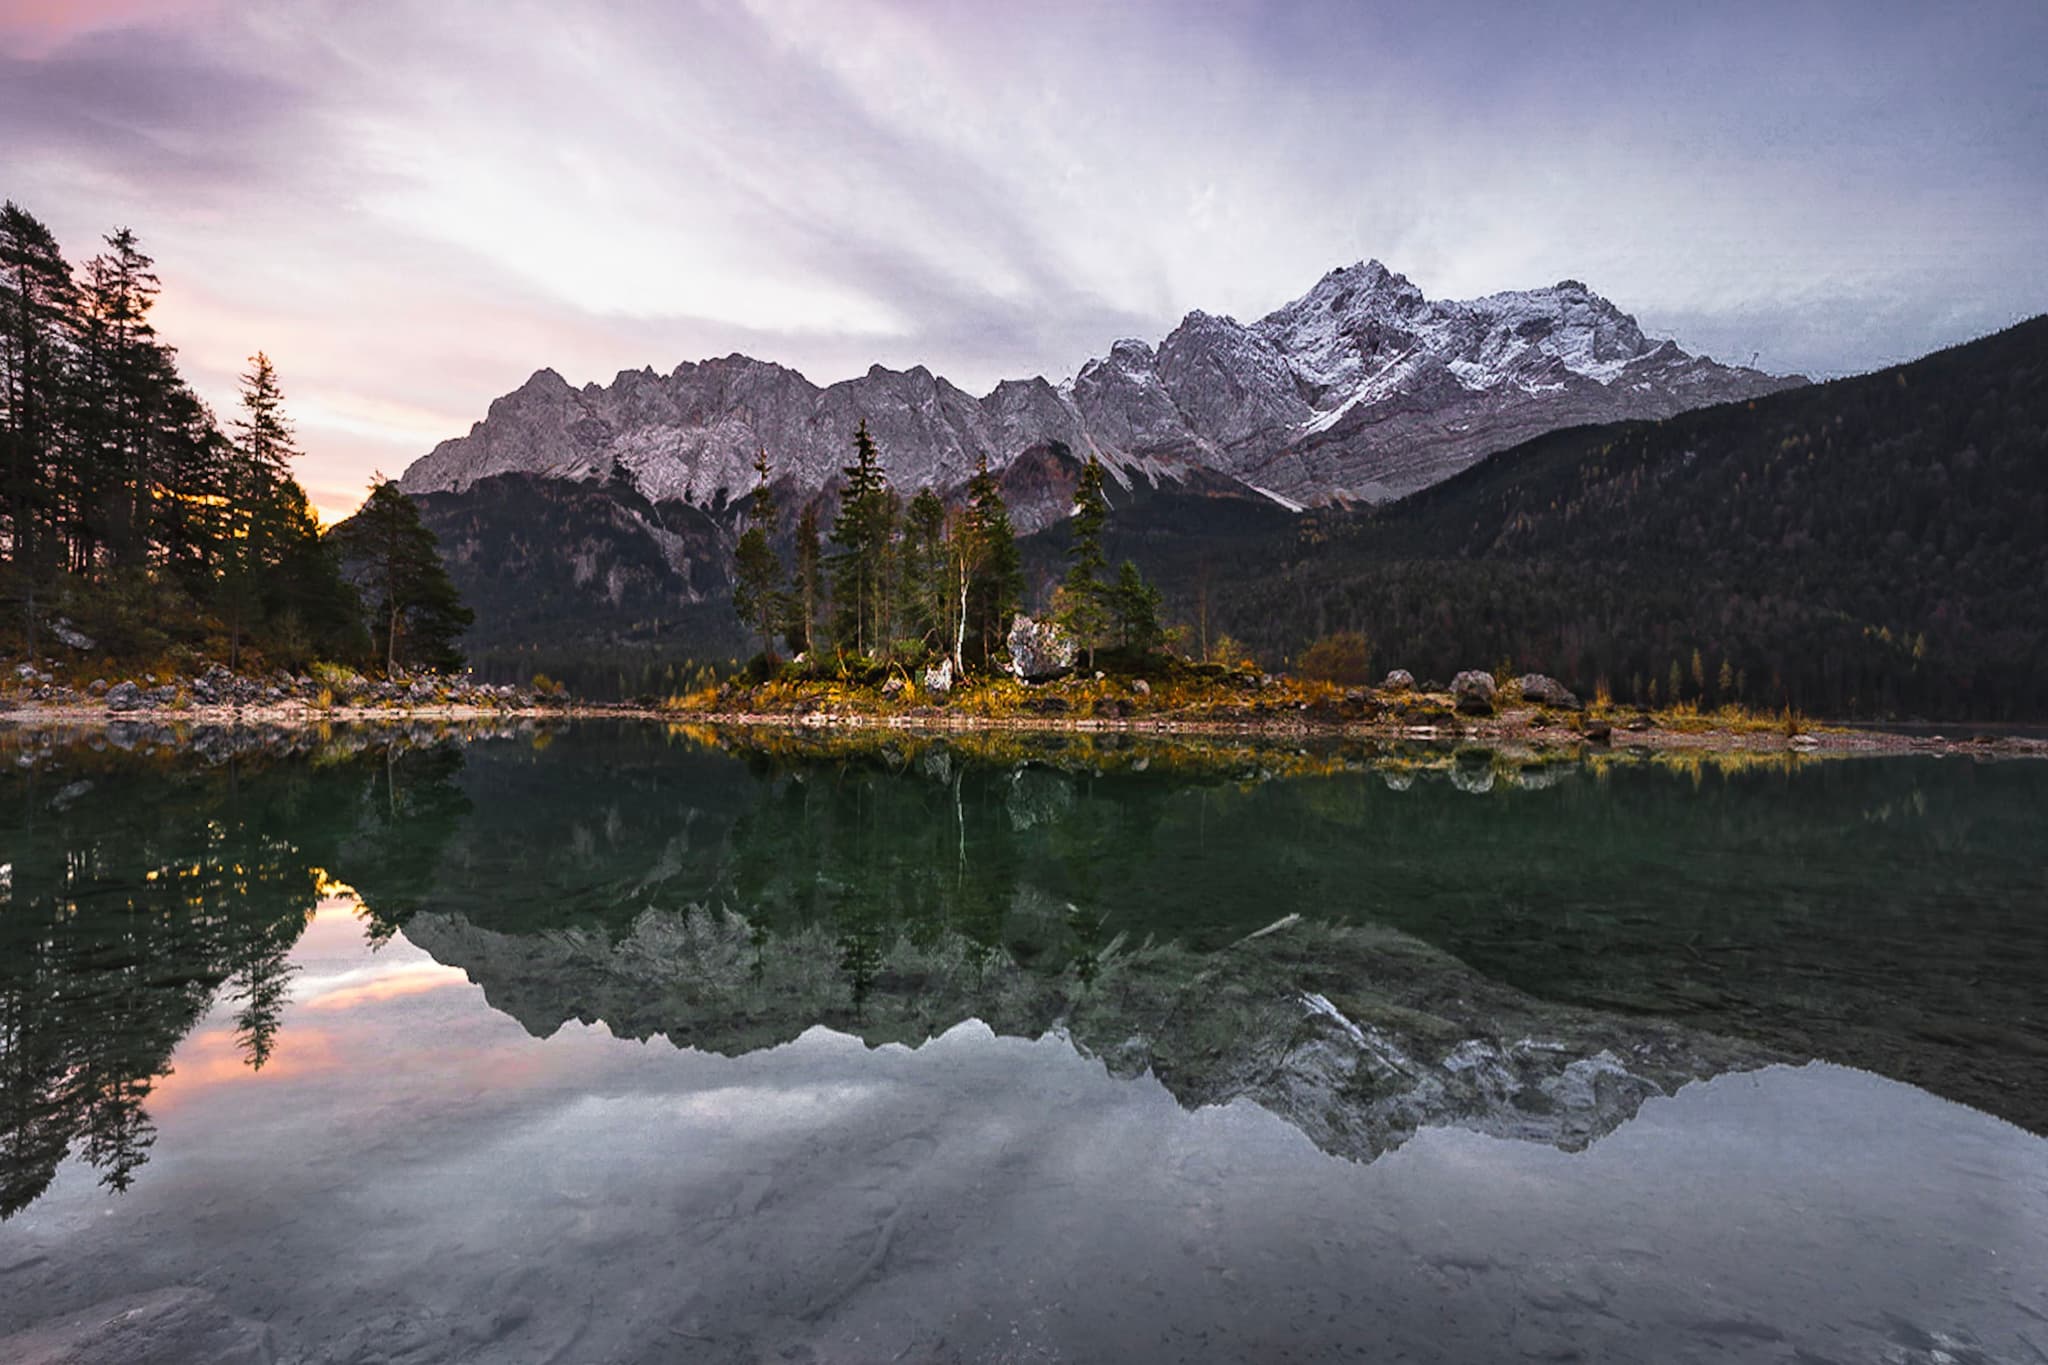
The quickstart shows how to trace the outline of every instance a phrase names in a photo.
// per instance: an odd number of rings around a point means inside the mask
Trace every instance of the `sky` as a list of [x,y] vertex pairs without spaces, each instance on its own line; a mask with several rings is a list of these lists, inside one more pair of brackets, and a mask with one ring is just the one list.
[[796,367],[818,383],[920,362],[978,394],[1005,376],[1065,377],[1124,335],[1156,340],[1192,308],[1252,319],[1303,293],[1330,267],[1376,257],[1439,298],[1580,279],[1688,350],[1816,378],[1881,367],[2048,310],[2048,4],[1554,3],[871,3],[837,0],[0,0],[0,192],[43,218],[78,262],[116,225],[135,229],[164,279],[156,320],[194,386],[225,415],[253,350],[276,362],[305,452],[298,469],[324,516],[346,511],[375,471],[394,475],[544,365],[577,383],[739,351]]

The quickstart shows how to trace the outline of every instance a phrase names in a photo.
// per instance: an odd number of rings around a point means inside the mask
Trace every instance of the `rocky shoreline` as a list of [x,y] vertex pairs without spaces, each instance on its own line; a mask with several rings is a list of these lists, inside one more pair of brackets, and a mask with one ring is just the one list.
[[460,724],[608,719],[735,728],[932,733],[1063,733],[1142,737],[1245,737],[1275,741],[1374,740],[1612,751],[1851,755],[1939,754],[1985,758],[2048,758],[2048,737],[1985,733],[1964,721],[1950,734],[1806,723],[1782,727],[1726,726],[1706,716],[1664,717],[1648,712],[1591,713],[1574,706],[1531,704],[1505,699],[1487,714],[1470,714],[1455,691],[1440,699],[1417,693],[1403,705],[1384,705],[1384,692],[1354,689],[1336,704],[1146,709],[1126,703],[1074,705],[1051,688],[1039,689],[1012,714],[903,701],[884,693],[836,704],[814,700],[769,708],[745,693],[726,693],[713,705],[578,702],[515,686],[440,677],[379,681],[350,676],[335,683],[280,673],[249,679],[217,665],[193,679],[96,681],[80,690],[22,664],[7,677],[16,686],[0,695],[0,728],[41,731],[243,729],[286,730],[327,725]]

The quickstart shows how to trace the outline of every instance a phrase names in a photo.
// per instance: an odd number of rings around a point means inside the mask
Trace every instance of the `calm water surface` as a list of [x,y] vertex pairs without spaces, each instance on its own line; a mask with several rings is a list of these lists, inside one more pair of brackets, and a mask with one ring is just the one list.
[[598,725],[464,737],[360,731],[254,749],[214,735],[169,752],[138,731],[89,746],[6,738],[0,789],[0,1360],[218,1361],[1181,1360],[2048,1361],[2048,765],[1942,759],[1668,764],[1618,757],[1584,765],[1474,752],[1146,747],[1059,740],[835,745]]

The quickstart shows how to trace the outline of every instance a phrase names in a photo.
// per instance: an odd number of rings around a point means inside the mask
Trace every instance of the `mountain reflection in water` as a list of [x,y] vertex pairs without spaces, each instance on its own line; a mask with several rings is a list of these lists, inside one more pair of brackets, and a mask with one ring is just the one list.
[[289,952],[325,888],[351,887],[372,942],[402,931],[540,1037],[572,1019],[735,1056],[825,1025],[869,1041],[919,1043],[972,1018],[1007,1036],[1059,1035],[1124,1077],[1151,1072],[1188,1108],[1250,1098],[1336,1155],[1370,1160],[1422,1126],[1451,1124],[1578,1149],[1686,1081],[1782,1060],[1835,1060],[1912,1082],[2042,1132],[2048,1121],[2048,1034],[2037,992],[2048,966],[2047,879],[2037,841],[2048,783],[2038,768],[1921,760],[1666,766],[1612,759],[1592,766],[1469,752],[1122,744],[1060,737],[941,742],[678,734],[592,726],[457,740],[431,732],[346,731],[318,742],[142,755],[81,747],[27,751],[8,771],[7,879],[0,883],[0,1214],[25,1208],[73,1151],[123,1189],[149,1155],[151,1086],[217,994],[230,1001],[246,1065],[263,1067],[291,991]]

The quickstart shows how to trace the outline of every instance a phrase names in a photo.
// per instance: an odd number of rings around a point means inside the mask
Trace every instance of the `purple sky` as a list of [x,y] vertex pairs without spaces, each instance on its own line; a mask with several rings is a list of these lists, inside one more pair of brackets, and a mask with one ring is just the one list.
[[394,474],[544,364],[577,382],[739,350],[795,366],[819,382],[920,361],[977,393],[1004,375],[1064,377],[1119,335],[1157,338],[1192,307],[1252,318],[1304,291],[1330,266],[1376,256],[1438,298],[1580,278],[1688,349],[1820,376],[1878,367],[2048,309],[2048,4],[2004,4],[1072,4],[490,0],[0,0],[0,191],[45,218],[77,260],[113,225],[135,227],[164,275],[159,321],[203,395],[225,408],[245,356],[262,346],[278,364],[307,453],[300,474],[329,514],[351,505],[373,468]]

